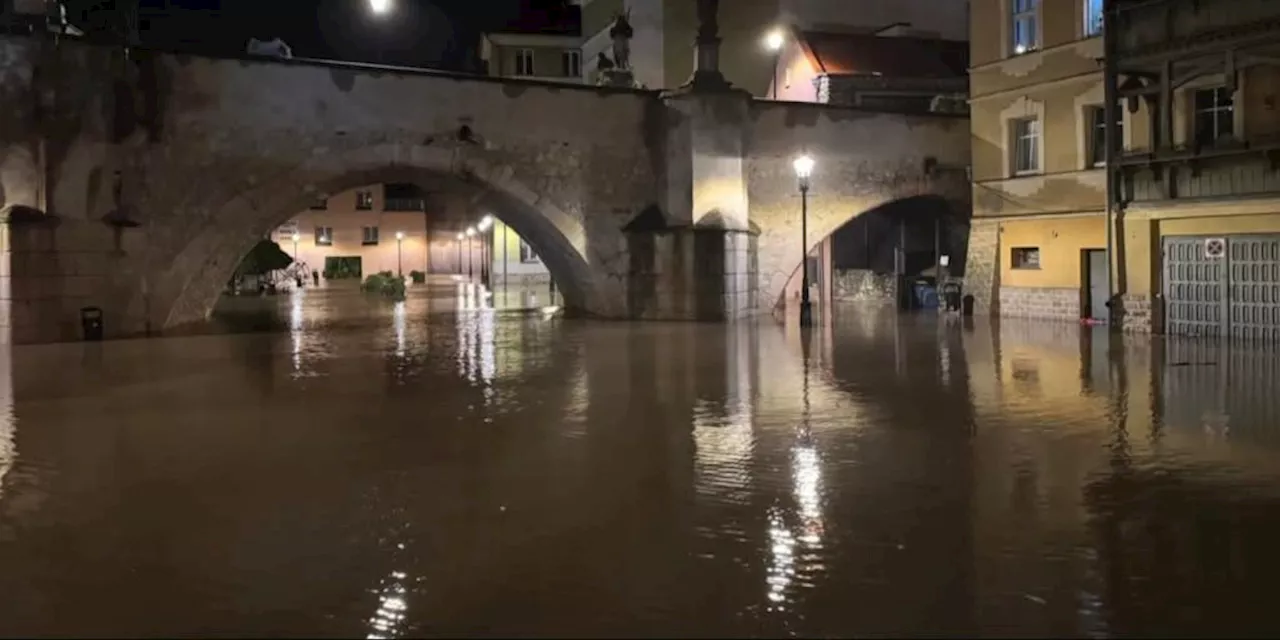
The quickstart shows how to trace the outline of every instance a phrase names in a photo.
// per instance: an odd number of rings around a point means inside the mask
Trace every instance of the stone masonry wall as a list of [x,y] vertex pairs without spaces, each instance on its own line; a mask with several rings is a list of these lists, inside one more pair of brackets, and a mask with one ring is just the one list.
[[897,299],[896,288],[896,277],[891,274],[879,274],[869,270],[846,269],[836,271],[833,280],[833,297],[835,301],[862,302],[889,304],[895,304]]
[[1078,322],[1081,316],[1079,289],[1069,288],[1001,287],[999,297],[1000,316],[1007,317],[1061,320]]
[[847,107],[758,101],[752,105],[752,119],[746,145],[749,207],[752,225],[759,230],[760,304],[770,309],[779,303],[788,281],[798,273],[803,253],[799,242],[801,231],[801,205],[793,161],[800,153],[807,153],[816,161],[808,197],[808,246],[810,250],[853,217],[892,201],[919,195],[938,195],[962,212],[968,212],[971,191],[964,171],[970,160],[968,118],[951,115],[907,115]]
[[974,296],[975,315],[996,315],[1000,313],[1001,296],[994,295],[999,283],[1000,266],[999,261],[999,222],[975,219],[971,222],[965,270],[965,294]]

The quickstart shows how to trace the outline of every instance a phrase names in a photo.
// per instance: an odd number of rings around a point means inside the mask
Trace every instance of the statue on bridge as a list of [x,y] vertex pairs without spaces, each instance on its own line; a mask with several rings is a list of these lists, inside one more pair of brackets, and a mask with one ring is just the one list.
[[635,80],[634,73],[630,61],[630,41],[634,34],[634,30],[629,21],[629,9],[624,12],[618,14],[613,25],[609,30],[609,34],[613,42],[612,46],[613,58],[611,59],[602,52],[598,54],[597,59],[598,85],[632,88],[639,86]]

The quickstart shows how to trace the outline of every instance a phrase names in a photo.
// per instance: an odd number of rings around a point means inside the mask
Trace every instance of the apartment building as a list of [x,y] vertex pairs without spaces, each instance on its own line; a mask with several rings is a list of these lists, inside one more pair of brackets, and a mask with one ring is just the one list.
[[[1280,119],[1274,104],[1280,33],[1280,3],[1263,0],[1118,0],[1114,6],[1115,55],[1104,61],[1103,0],[974,0],[972,21],[971,124],[973,132],[974,214],[966,283],[981,307],[1001,315],[1072,320],[1090,318],[1137,330],[1166,330],[1172,333],[1280,339],[1280,283],[1280,252],[1280,181],[1274,160],[1280,152]],[[1108,225],[1105,76],[1114,78],[1116,89],[1113,208]]]
[[312,270],[321,273],[327,281],[351,280],[354,284],[362,277],[381,271],[408,274],[412,271],[427,271],[429,235],[426,198],[412,185],[386,184],[361,187],[319,199],[308,209],[299,213],[275,230],[271,237],[285,251]]

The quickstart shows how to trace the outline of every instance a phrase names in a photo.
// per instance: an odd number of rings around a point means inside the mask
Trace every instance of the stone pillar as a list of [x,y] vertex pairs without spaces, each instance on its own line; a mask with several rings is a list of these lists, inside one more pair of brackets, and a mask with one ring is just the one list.
[[1000,262],[1001,258],[999,245],[1000,225],[998,221],[973,218],[971,222],[964,280],[964,295],[973,295],[975,300],[975,315],[999,315]]
[[723,75],[719,67],[719,53],[721,41],[718,34],[718,14],[719,0],[697,0],[697,17],[699,25],[695,46],[694,67],[693,73],[685,86],[701,90],[721,90],[728,89],[730,85]]

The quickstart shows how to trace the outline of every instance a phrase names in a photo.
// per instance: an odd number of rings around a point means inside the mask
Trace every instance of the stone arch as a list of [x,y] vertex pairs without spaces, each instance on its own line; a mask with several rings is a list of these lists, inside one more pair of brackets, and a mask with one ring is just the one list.
[[781,231],[793,237],[781,237],[777,230],[761,241],[761,250],[768,252],[769,263],[781,266],[762,276],[760,301],[774,309],[784,306],[786,293],[794,281],[801,277],[802,258],[851,220],[872,212],[882,211],[904,203],[927,201],[942,203],[957,217],[966,217],[969,210],[967,183],[961,189],[960,176],[941,181],[927,180],[920,183],[921,188],[913,188],[861,198],[837,198],[827,202],[818,197],[810,203],[806,251],[801,251],[799,237],[799,222],[782,226]]
[[621,312],[620,298],[604,282],[605,275],[591,267],[583,221],[543,198],[515,179],[509,170],[466,156],[463,149],[421,145],[385,144],[332,153],[318,153],[289,172],[264,179],[248,176],[248,188],[203,206],[197,216],[194,207],[176,215],[153,215],[150,231],[152,250],[138,277],[127,285],[132,289],[127,317],[145,319],[145,329],[160,330],[206,319],[232,271],[256,241],[312,203],[320,194],[330,194],[367,184],[405,181],[429,186],[444,183],[472,191],[474,204],[511,226],[534,247],[557,283],[569,311],[609,317]]

